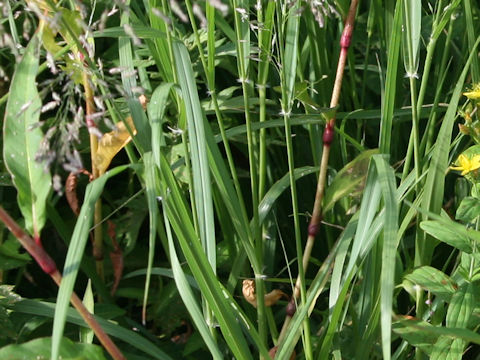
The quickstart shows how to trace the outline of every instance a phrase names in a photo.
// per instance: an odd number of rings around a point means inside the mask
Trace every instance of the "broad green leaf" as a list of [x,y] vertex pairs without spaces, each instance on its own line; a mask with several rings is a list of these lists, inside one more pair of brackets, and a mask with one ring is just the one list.
[[458,288],[455,283],[450,277],[439,270],[429,266],[424,266],[414,270],[411,274],[406,275],[405,278],[415,284],[420,286],[426,290],[431,292],[438,297],[444,301],[449,302],[452,296]]
[[35,80],[38,69],[39,59],[38,37],[34,35],[14,73],[10,88],[10,95],[6,107],[3,128],[3,155],[6,166],[11,175],[17,191],[18,204],[25,220],[25,226],[28,232],[35,237],[40,237],[40,233],[45,223],[46,215],[46,202],[51,186],[51,178],[47,169],[40,163],[36,161],[36,156],[40,148],[43,137],[39,122],[41,103]]
[[21,245],[12,235],[5,240],[0,246],[0,270],[8,270],[24,266],[32,260],[29,254],[23,252]]
[[[414,327],[408,326],[404,326],[401,324],[396,322],[392,324],[392,328],[393,332],[399,335],[412,346],[418,348],[424,352],[429,356],[432,350],[432,346],[436,343],[439,338],[437,334],[434,334],[427,331],[420,330]],[[423,323],[427,326],[431,326],[429,323]]]
[[461,202],[457,210],[455,218],[465,223],[471,222],[480,215],[480,199],[472,197],[465,197]]
[[414,330],[421,331],[427,334],[434,335],[439,337],[444,335],[453,338],[457,338],[465,340],[467,342],[471,342],[476,344],[480,344],[480,335],[473,331],[467,329],[461,328],[450,328],[438,326],[434,326],[428,323],[408,316],[399,319],[398,323],[396,325],[396,329],[399,328],[408,327]]
[[468,323],[473,312],[475,305],[475,296],[474,291],[475,291],[473,283],[468,282],[461,285],[459,289],[453,294],[452,299],[449,305],[447,310],[446,321],[446,326],[453,328],[467,328]]
[[427,221],[422,221],[420,225],[421,229],[437,239],[450,245],[456,248],[469,254],[472,253],[472,242],[466,234],[459,233],[457,229],[453,226],[449,226],[443,222],[435,220],[429,220]]
[[[22,344],[9,345],[0,349],[0,359],[16,360],[45,359],[50,358],[51,338],[39,338]],[[97,345],[75,343],[67,338],[62,338],[60,346],[59,355],[62,360],[106,360],[101,347]]]
[[379,152],[375,149],[363,152],[353,160],[342,168],[337,174],[330,185],[326,188],[325,193],[323,211],[326,212],[333,208],[334,204],[340,199],[353,193],[358,193],[362,191],[368,168],[371,156]]
[[445,336],[440,336],[437,341],[434,345],[431,351],[431,360],[461,360],[463,357],[464,341],[461,339],[457,339]]

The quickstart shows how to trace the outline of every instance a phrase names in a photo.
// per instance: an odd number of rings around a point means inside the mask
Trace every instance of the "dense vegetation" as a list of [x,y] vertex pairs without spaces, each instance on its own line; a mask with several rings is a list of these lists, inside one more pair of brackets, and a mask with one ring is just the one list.
[[[479,356],[480,296],[480,123],[477,109],[480,99],[480,3],[471,0],[401,1],[293,0],[143,0],[3,0],[0,28],[0,107],[3,118],[0,207],[0,358],[125,359],[277,358],[336,359],[459,359]],[[94,312],[97,321],[92,321],[86,311]]]

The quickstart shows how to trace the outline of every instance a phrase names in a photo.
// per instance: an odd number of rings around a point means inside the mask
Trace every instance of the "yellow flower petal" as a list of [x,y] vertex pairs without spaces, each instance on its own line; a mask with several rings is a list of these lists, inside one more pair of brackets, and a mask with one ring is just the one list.
[[472,171],[476,170],[480,168],[480,155],[476,155],[471,158],[471,159],[466,156],[462,153],[458,158],[456,162],[457,166],[452,166],[451,169],[454,170],[462,171],[461,176],[465,175]]
[[463,95],[469,98],[469,99],[476,100],[480,99],[480,84],[475,84],[472,89],[471,91],[463,93]]
[[476,100],[480,99],[480,90],[476,90],[472,91],[463,93],[463,95],[470,99],[475,100]]

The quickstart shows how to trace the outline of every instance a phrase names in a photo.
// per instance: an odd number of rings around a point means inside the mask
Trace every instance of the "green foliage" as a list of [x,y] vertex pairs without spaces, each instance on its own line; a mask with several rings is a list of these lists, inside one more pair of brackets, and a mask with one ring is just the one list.
[[18,204],[25,220],[25,226],[30,234],[39,237],[46,220],[46,203],[51,187],[51,176],[42,165],[34,160],[40,147],[43,135],[39,125],[41,102],[37,89],[35,81],[38,69],[39,55],[39,42],[37,36],[34,36],[27,47],[26,51],[17,67],[11,83],[9,96],[5,111],[5,118],[3,124],[3,156],[4,162],[11,175],[17,191]]
[[[51,338],[39,338],[19,345],[11,344],[0,349],[0,356],[5,359],[19,360],[30,359],[50,359]],[[86,344],[76,344],[66,338],[62,338],[59,355],[62,359],[75,360],[104,360],[106,359],[100,347],[96,345]]]

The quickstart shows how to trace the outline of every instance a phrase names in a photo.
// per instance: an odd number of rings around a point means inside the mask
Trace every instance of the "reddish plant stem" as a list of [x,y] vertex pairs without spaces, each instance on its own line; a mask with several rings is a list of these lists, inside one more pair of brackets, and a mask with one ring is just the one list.
[[[308,228],[308,236],[304,251],[302,262],[304,270],[306,271],[314,244],[316,235],[320,228],[322,217],[322,203],[324,195],[329,156],[331,145],[334,139],[334,128],[336,117],[335,113],[326,123],[323,138],[323,149],[320,169],[312,215]],[[350,6],[340,41],[341,48],[337,68],[335,81],[330,104],[330,108],[334,108],[338,106],[340,95],[344,71],[354,26],[355,16],[358,3],[358,0],[352,0]],[[295,299],[300,295],[300,278],[297,278],[291,302],[289,304],[286,318],[281,332],[279,338],[279,343],[282,341],[294,312]]]
[[[62,276],[58,270],[55,263],[42,247],[35,242],[10,216],[0,205],[0,221],[2,221],[28,252],[33,257],[44,272],[50,276],[59,287],[62,280]],[[108,335],[104,331],[91,313],[87,310],[78,296],[73,292],[70,300],[72,304],[82,317],[87,324],[94,332],[100,342],[111,356],[115,360],[126,360],[126,358],[121,352]]]

